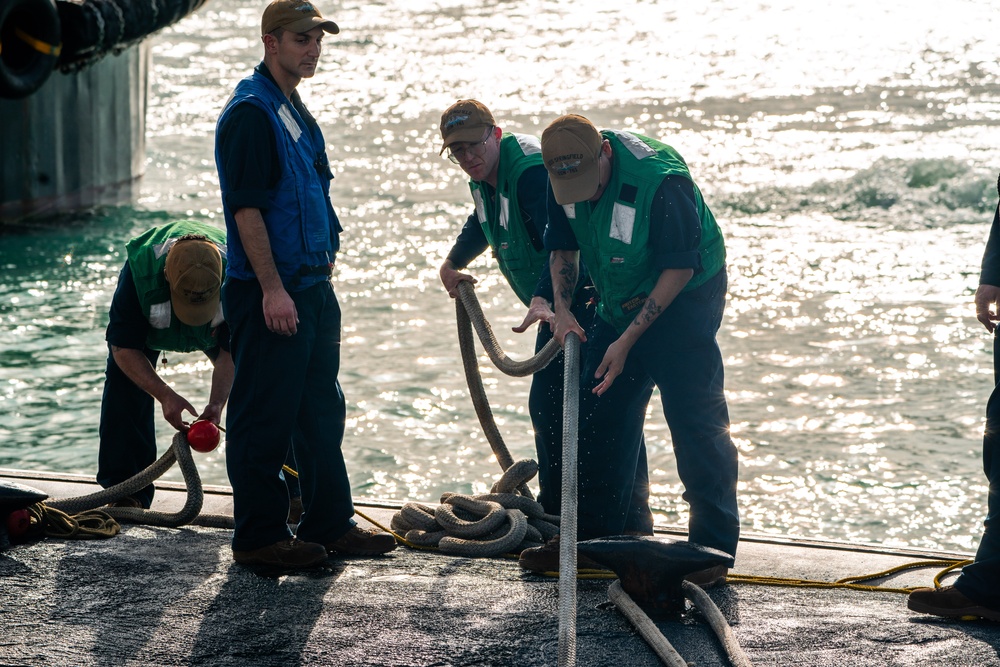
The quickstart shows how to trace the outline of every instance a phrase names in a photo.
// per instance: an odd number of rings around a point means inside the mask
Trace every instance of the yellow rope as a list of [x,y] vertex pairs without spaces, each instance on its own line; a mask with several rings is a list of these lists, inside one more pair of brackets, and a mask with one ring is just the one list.
[[973,560],[964,560],[960,561],[952,561],[954,562],[936,575],[934,579],[934,588],[940,588],[943,577],[957,568],[972,564]]
[[[886,592],[908,594],[918,586],[897,588],[862,584],[861,582],[884,578],[905,570],[936,566],[946,566],[934,579],[934,587],[940,587],[942,578],[955,569],[971,563],[971,560],[932,560],[907,563],[881,572],[844,578],[833,582],[802,579],[739,574],[731,573],[726,576],[727,583],[736,584],[753,584],[757,585],[829,589],[844,589],[871,592]],[[577,579],[616,579],[617,574],[601,570],[590,570],[580,569],[578,573]],[[542,576],[558,577],[558,572],[543,572]]]
[[862,582],[884,578],[903,571],[925,567],[946,566],[934,578],[934,587],[940,587],[942,578],[953,570],[971,563],[971,560],[928,560],[908,563],[875,573],[843,578],[833,582],[827,582],[810,580],[733,574],[727,576],[727,583],[738,583],[792,587],[838,589],[845,589],[872,592],[886,592],[908,594],[917,587],[889,587],[863,584]]

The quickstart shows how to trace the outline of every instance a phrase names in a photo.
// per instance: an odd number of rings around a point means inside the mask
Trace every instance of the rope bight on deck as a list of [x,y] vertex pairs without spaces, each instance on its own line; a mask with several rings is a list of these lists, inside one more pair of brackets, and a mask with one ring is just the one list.
[[[88,495],[53,500],[42,504],[67,514],[75,514],[99,508],[105,513],[118,521],[166,527],[177,527],[185,525],[196,525],[221,528],[233,528],[233,518],[226,515],[201,514],[204,496],[199,473],[184,433],[178,432],[173,438],[171,446],[158,460],[135,476],[124,482]],[[185,504],[178,512],[172,513],[136,508],[103,506],[138,492],[160,477],[177,461],[188,491]]]

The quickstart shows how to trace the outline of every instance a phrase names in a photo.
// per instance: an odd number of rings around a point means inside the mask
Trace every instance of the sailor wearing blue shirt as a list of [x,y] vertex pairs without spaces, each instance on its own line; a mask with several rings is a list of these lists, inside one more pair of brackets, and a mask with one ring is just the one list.
[[[330,279],[342,229],[329,197],[331,174],[322,133],[295,90],[301,80],[315,75],[325,33],[339,34],[338,24],[323,17],[313,4],[302,0],[274,0],[263,12],[261,28],[264,58],[251,75],[240,82],[218,120],[216,155],[231,254],[222,299],[231,328],[235,374],[227,419],[227,465],[234,498],[233,560],[244,565],[284,568],[315,567],[325,562],[327,554],[376,555],[396,548],[392,535],[364,530],[355,524],[350,482],[341,449],[346,419],[346,403],[339,381],[341,333],[341,310]],[[298,465],[304,512],[294,539],[285,522],[286,492],[279,473],[291,445]]]

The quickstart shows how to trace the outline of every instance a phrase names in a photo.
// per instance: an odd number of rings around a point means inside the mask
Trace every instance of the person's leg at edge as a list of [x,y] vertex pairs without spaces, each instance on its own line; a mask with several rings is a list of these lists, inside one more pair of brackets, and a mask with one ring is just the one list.
[[966,566],[953,586],[970,599],[983,606],[1000,611],[1000,385],[994,389],[987,406],[987,417],[983,445],[984,471],[989,481],[988,506],[985,527],[973,564]]
[[[157,449],[154,423],[156,411],[155,399],[133,383],[117,365],[109,351],[101,408],[99,432],[100,442],[99,447],[97,481],[101,486],[106,488],[128,480],[155,462]],[[150,507],[154,494],[154,485],[149,485],[132,495],[146,508]],[[144,353],[154,368],[160,353],[146,348]]]
[[300,334],[284,336],[269,331],[263,319],[261,290],[257,281],[227,280],[223,288],[223,303],[231,331],[231,346],[235,367],[235,375],[227,412],[226,462],[233,493],[235,527],[232,541],[233,551],[250,551],[290,538],[291,534],[286,523],[288,502],[287,490],[279,475],[289,449],[302,394],[302,382],[308,362],[309,341]]
[[325,281],[295,295],[300,319],[300,333],[307,333],[314,341],[302,384],[304,388],[298,422],[302,436],[294,442],[295,457],[301,468],[299,482],[302,492],[304,511],[297,533],[299,539],[326,545],[338,539],[353,526],[354,509],[350,483],[342,450],[346,418],[346,401],[338,379],[341,348],[341,311],[331,284]]

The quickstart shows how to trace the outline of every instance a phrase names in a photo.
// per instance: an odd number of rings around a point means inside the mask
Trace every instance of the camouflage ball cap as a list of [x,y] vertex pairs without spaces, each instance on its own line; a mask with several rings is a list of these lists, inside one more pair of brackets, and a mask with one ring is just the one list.
[[599,159],[603,138],[595,126],[585,117],[570,114],[559,117],[544,130],[541,137],[542,157],[547,170],[555,199],[561,205],[589,200],[597,192],[600,182]]
[[487,128],[496,126],[496,122],[490,110],[483,104],[475,100],[460,100],[451,106],[442,114],[440,128],[443,144],[439,154],[443,153],[451,144],[465,142],[469,143],[481,141]]
[[326,33],[338,34],[340,30],[337,24],[331,20],[323,18],[318,9],[310,2],[303,0],[274,0],[264,10],[261,23],[261,32],[262,36],[280,28],[299,34],[308,32],[314,28],[322,28]]

